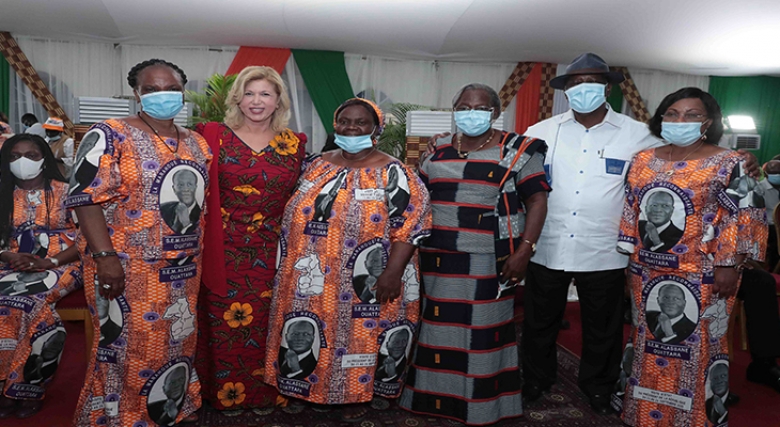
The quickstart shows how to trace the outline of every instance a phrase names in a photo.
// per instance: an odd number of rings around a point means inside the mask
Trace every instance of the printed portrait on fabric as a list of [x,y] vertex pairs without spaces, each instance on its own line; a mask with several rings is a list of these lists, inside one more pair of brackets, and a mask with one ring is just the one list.
[[158,424],[162,426],[173,426],[182,406],[185,398],[188,385],[190,381],[190,368],[188,364],[184,362],[180,362],[168,367],[156,380],[151,387],[148,395],[147,404],[147,410],[150,418]]
[[0,296],[19,296],[34,295],[47,292],[56,285],[59,276],[53,271],[45,271],[13,272],[0,278]]
[[289,379],[306,380],[316,367],[319,358],[320,340],[319,326],[312,318],[301,316],[291,318],[285,322],[282,332],[282,337],[278,359],[278,364],[281,377]]
[[729,392],[729,364],[727,359],[717,360],[711,364],[706,373],[705,390],[705,407],[708,420],[716,426],[728,422],[728,409],[726,403]]
[[654,336],[653,340],[666,344],[675,345],[680,344],[694,332],[699,320],[699,308],[696,300],[692,292],[684,286],[673,281],[666,280],[658,283],[652,288],[647,299],[645,314],[649,332]]
[[408,363],[409,352],[411,348],[413,335],[409,326],[402,325],[388,330],[383,341],[380,346],[377,367],[375,375],[375,380],[385,382],[398,382],[402,376]]
[[632,373],[632,367],[635,351],[633,344],[629,341],[626,346],[622,356],[620,367],[621,368],[618,381],[615,387],[615,394],[618,396],[624,396],[628,381]]
[[640,202],[640,213],[638,226],[639,230],[639,238],[644,249],[652,252],[661,253],[669,252],[680,240],[684,234],[686,214],[683,203],[679,195],[665,188],[657,188],[646,192]]
[[105,134],[101,131],[94,130],[87,133],[79,144],[75,162],[70,180],[70,188],[69,193],[75,195],[81,193],[92,184],[97,175],[100,157],[104,154],[107,144]]
[[360,301],[365,304],[376,304],[376,286],[378,278],[384,271],[387,262],[388,256],[382,244],[379,242],[363,249],[358,255],[354,263],[353,276],[353,287]]
[[175,234],[193,234],[198,227],[205,196],[205,181],[201,174],[192,167],[184,165],[178,165],[167,173],[160,189],[160,213],[164,221]]
[[409,203],[410,199],[410,191],[407,176],[398,164],[393,164],[388,167],[387,178],[387,184],[385,190],[385,194],[388,207],[388,215],[390,218],[403,215],[403,214]]
[[314,203],[314,212],[312,220],[316,222],[327,222],[331,216],[333,204],[337,196],[339,191],[343,185],[347,173],[346,169],[336,175],[333,179],[326,183],[316,197]]
[[749,207],[760,208],[766,208],[764,197],[765,190],[762,186],[758,185],[758,181],[748,175],[744,169],[744,163],[739,163],[732,172],[730,181],[726,190],[726,194],[738,208],[744,209]]
[[40,384],[47,380],[55,373],[61,357],[65,342],[66,334],[64,326],[58,325],[44,333],[36,336],[32,339],[31,348],[31,352],[25,363],[23,370],[23,377],[25,382],[31,384]]
[[121,334],[123,329],[124,317],[119,302],[118,298],[110,300],[99,294],[100,286],[97,280],[95,281],[96,309],[100,325],[100,332],[99,347],[105,348],[112,344]]

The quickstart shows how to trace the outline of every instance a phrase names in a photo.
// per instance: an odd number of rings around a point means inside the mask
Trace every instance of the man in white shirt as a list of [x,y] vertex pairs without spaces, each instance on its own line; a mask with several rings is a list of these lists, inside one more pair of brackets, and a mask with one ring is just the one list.
[[650,134],[646,125],[612,110],[605,101],[613,86],[625,80],[622,74],[610,71],[604,60],[592,53],[586,53],[575,59],[566,69],[566,73],[551,80],[551,87],[565,90],[571,110],[531,126],[524,134],[546,141],[549,148],[544,165],[553,190],[549,195],[547,218],[534,255],[529,263],[524,294],[525,315],[523,328],[522,355],[524,378],[523,396],[526,402],[534,401],[557,380],[556,339],[565,308],[568,286],[572,279],[576,280],[581,307],[583,344],[578,385],[589,398],[593,409],[600,414],[610,413],[609,395],[618,378],[621,359],[623,295],[628,258],[615,250],[624,200],[624,180],[630,160],[638,152],[662,144]]

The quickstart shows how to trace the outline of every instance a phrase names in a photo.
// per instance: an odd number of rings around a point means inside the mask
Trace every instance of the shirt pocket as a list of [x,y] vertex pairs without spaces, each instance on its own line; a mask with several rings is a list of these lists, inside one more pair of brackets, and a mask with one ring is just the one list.
[[601,172],[599,173],[606,177],[612,177],[618,179],[623,180],[627,172],[632,157],[634,153],[633,151],[622,147],[608,146],[603,149],[601,154],[600,164]]

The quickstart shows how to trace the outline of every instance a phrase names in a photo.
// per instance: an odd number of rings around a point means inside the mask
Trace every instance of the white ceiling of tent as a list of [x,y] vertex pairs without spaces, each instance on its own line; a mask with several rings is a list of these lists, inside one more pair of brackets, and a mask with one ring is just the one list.
[[4,0],[0,12],[0,30],[25,35],[136,44],[198,45],[241,45],[332,50],[404,58],[498,62],[537,61],[567,63],[581,52],[593,50],[612,64],[706,75],[780,75],[780,4],[777,0],[393,0]]

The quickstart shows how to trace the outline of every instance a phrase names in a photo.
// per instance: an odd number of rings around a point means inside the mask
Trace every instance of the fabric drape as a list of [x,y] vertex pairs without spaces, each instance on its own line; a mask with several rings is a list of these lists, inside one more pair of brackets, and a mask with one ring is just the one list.
[[536,63],[530,73],[528,77],[519,89],[516,95],[515,130],[521,136],[526,129],[538,121],[539,102],[541,87],[541,77],[542,63]]
[[753,77],[710,77],[709,91],[720,104],[724,117],[730,115],[749,115],[755,120],[756,130],[761,136],[761,148],[754,153],[762,163],[769,160],[780,152],[780,78],[765,76],[757,76]]
[[10,66],[4,57],[0,56],[0,111],[8,114],[9,110],[10,100]]
[[284,48],[273,48],[257,47],[241,46],[238,50],[230,66],[225,74],[228,75],[237,74],[247,66],[268,66],[272,68],[280,74],[284,71],[287,62],[291,53],[290,49]]
[[355,96],[345,67],[343,52],[329,51],[301,50],[293,50],[294,57],[318,114],[327,132],[333,132],[333,113],[341,103]]

